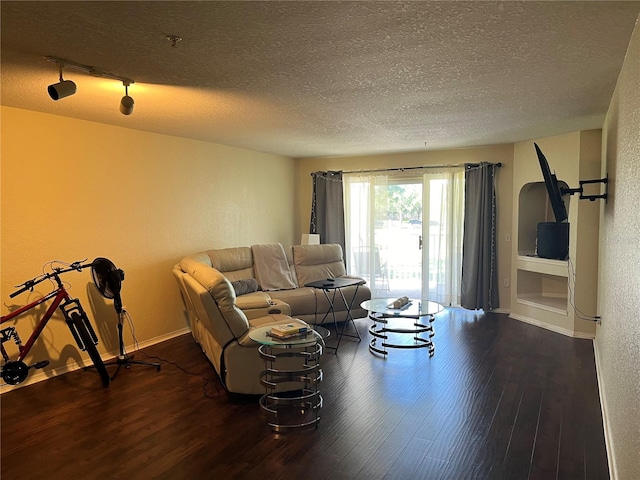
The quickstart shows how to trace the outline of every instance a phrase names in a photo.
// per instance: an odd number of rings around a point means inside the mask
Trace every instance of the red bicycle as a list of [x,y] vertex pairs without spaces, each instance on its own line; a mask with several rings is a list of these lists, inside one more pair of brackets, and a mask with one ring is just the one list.
[[[110,379],[108,372],[96,347],[98,339],[85,311],[82,307],[78,299],[72,299],[59,275],[73,271],[79,271],[91,267],[93,271],[104,259],[100,258],[91,263],[84,264],[80,261],[69,264],[63,264],[66,268],[53,266],[55,262],[50,263],[52,271],[36,277],[23,283],[18,290],[9,295],[11,299],[26,291],[33,291],[34,286],[46,280],[51,280],[55,287],[53,291],[22,307],[0,318],[0,325],[4,324],[51,299],[53,301],[37,324],[24,345],[23,345],[15,325],[0,329],[0,346],[3,362],[0,375],[7,384],[16,385],[27,379],[30,369],[40,369],[46,367],[49,363],[48,359],[40,361],[28,366],[24,361],[34,344],[53,315],[57,308],[60,308],[76,343],[81,350],[87,352],[105,387],[109,385]],[[18,348],[17,356],[12,360],[4,347],[4,343],[12,339]],[[104,291],[104,285],[97,285],[100,291]],[[101,276],[94,273],[94,281]]]

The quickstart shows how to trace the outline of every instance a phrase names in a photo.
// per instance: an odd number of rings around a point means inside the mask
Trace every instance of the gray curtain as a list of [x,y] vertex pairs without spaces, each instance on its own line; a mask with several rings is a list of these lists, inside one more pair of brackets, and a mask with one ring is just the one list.
[[495,171],[497,165],[484,162],[480,164],[465,164],[465,211],[463,241],[463,250],[461,288],[461,307],[472,310],[481,309],[486,311],[498,308],[499,302],[497,267],[496,236],[496,214]]
[[310,226],[310,233],[315,233],[320,234],[320,241],[325,244],[334,243],[341,245],[344,253],[345,249],[345,234],[344,211],[343,188],[342,172],[338,171],[332,171],[326,172],[318,171],[311,174],[313,181],[313,189],[312,206]]

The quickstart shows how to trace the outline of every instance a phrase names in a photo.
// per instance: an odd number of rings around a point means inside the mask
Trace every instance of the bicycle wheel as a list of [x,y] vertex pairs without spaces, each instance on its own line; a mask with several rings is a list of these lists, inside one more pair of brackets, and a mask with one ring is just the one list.
[[76,330],[93,364],[101,379],[103,386],[106,387],[110,384],[110,377],[105,365],[87,328],[85,321],[78,312],[72,312],[70,316]]

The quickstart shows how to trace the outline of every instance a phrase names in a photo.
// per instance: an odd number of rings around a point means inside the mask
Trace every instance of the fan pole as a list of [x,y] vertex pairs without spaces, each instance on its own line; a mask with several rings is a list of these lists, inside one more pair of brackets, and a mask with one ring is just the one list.
[[[118,360],[126,360],[126,355],[124,350],[123,327],[123,318],[124,314],[121,310],[118,314],[118,325],[117,325],[119,344],[119,353]],[[115,373],[114,376],[115,378]]]
[[105,366],[112,365],[117,365],[117,368],[110,380],[114,380],[123,365],[128,369],[133,365],[142,365],[154,367],[159,371],[161,367],[160,363],[151,362],[133,361],[134,355],[128,355],[125,351],[123,334],[124,318],[126,314],[125,309],[121,309],[118,312],[118,326],[119,354],[116,360],[105,363]]

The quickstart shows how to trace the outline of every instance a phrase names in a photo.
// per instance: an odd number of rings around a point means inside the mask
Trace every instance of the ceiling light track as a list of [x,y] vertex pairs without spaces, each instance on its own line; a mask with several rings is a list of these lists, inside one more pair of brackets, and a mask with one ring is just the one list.
[[50,62],[55,63],[62,67],[71,67],[97,77],[104,78],[108,78],[131,84],[136,83],[132,79],[118,75],[102,69],[98,67],[81,64],[76,62],[51,56],[45,56],[46,60]]
[[48,93],[53,100],[57,100],[72,95],[76,93],[76,86],[74,82],[63,79],[63,68],[70,67],[79,70],[95,77],[112,79],[122,82],[125,88],[125,96],[121,98],[120,109],[121,113],[125,115],[129,115],[133,112],[134,104],[134,99],[128,95],[128,88],[131,84],[136,83],[132,79],[115,74],[97,67],[82,64],[68,60],[46,55],[45,59],[50,62],[57,64],[59,67],[59,83],[48,86]]

